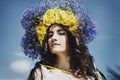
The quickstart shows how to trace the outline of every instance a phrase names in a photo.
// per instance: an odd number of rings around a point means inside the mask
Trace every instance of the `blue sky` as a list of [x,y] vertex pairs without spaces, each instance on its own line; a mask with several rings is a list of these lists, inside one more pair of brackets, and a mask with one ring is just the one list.
[[[24,54],[21,49],[20,42],[22,35],[23,37],[24,31],[20,23],[20,19],[21,15],[25,9],[26,8],[30,6],[31,4],[40,2],[40,0],[1,0],[0,3],[0,46],[0,80],[26,80],[27,77],[31,68],[32,68],[35,62],[28,58],[29,57],[24,56]],[[116,69],[117,64],[118,65],[120,66],[120,23],[120,0],[109,0],[109,3],[108,0],[83,0],[83,4],[84,4],[89,14],[97,23],[99,25],[98,34],[95,40],[88,45],[90,52],[94,57],[96,64],[97,67],[107,76],[108,76],[107,69],[107,67],[112,67],[110,68]]]

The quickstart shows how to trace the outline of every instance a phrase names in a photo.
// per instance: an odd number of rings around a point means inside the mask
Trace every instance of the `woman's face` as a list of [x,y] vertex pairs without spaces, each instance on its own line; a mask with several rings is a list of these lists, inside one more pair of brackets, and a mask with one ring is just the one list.
[[63,53],[67,54],[68,52],[68,38],[67,34],[65,30],[63,30],[62,26],[58,24],[53,24],[50,28],[49,32],[48,33],[48,45],[51,53],[59,55],[59,54],[63,54]]

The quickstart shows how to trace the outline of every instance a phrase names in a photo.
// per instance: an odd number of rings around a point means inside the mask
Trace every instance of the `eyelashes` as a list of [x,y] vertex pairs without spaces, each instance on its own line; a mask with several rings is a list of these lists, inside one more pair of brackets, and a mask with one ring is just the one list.
[[[58,31],[57,30],[57,35],[63,36],[61,35],[66,35],[66,31],[62,30]],[[49,32],[48,34],[48,38],[51,38],[54,34],[54,32]]]
[[47,38],[51,38],[53,35],[52,31],[51,33],[50,31],[47,36],[49,37]]
[[61,35],[65,35],[67,33],[65,32],[60,32],[57,34]]

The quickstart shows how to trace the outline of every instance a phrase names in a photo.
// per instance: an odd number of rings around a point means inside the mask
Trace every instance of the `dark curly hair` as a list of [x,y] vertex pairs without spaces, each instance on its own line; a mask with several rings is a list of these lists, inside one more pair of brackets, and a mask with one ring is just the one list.
[[[89,75],[90,76],[95,78],[95,80],[98,80],[98,77],[96,73],[95,74],[96,70],[99,72],[100,72],[100,73],[103,78],[103,80],[106,80],[104,75],[98,70],[96,69],[93,62],[94,62],[94,60],[92,56],[90,54],[87,46],[82,38],[82,37],[79,36],[77,39],[77,41],[76,39],[68,29],[68,28],[60,24],[59,25],[66,31],[68,38],[69,46],[70,46],[69,50],[70,50],[69,52],[70,60],[69,60],[71,72],[74,76],[79,78],[81,77],[85,77],[86,79]],[[28,80],[33,80],[35,79],[34,72],[37,68],[41,68],[39,64],[43,64],[53,66],[56,64],[57,64],[57,55],[51,53],[49,49],[48,42],[48,34],[50,27],[47,30],[47,32],[43,41],[43,44],[39,55],[41,55],[41,61],[36,63],[35,68],[32,69],[28,78]],[[82,31],[77,31],[81,34],[80,35],[82,34],[80,32]],[[77,42],[78,39],[79,42]]]
[[[63,29],[67,32],[68,40],[70,48],[69,47],[70,53],[69,52],[70,59],[69,64],[70,62],[70,68],[72,71],[73,75],[77,76],[75,77],[91,76],[96,77],[95,72],[94,74],[95,69],[93,63],[93,57],[90,55],[87,47],[82,39],[83,38],[78,39],[79,41],[79,45],[76,40],[76,39],[68,29],[69,28],[64,27],[63,25],[59,24],[60,25],[61,25]],[[47,43],[48,43],[48,36],[47,33],[43,42],[43,45],[41,51],[42,54],[40,55],[42,56],[41,60],[45,62],[45,64],[53,66],[57,63],[56,61],[57,57],[56,55],[51,53],[49,49],[49,47]],[[50,26],[47,31],[48,34],[48,30],[49,32]]]

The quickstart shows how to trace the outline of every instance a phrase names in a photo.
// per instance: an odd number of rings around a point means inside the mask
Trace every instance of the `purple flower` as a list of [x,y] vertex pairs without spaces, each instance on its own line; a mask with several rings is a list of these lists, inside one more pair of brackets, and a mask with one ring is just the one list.
[[96,36],[97,31],[97,27],[94,21],[89,17],[80,0],[42,0],[40,4],[36,4],[31,6],[32,7],[27,8],[23,14],[23,16],[21,18],[21,23],[24,29],[25,29],[25,33],[23,37],[22,36],[21,45],[23,50],[25,54],[26,55],[33,59],[35,59],[39,56],[38,55],[40,56],[40,52],[41,48],[39,44],[39,42],[36,35],[35,28],[40,22],[39,21],[40,17],[44,14],[47,9],[54,8],[58,8],[71,11],[80,19],[81,23],[81,25],[79,25],[79,29],[83,29],[82,38],[86,44],[90,43]]

